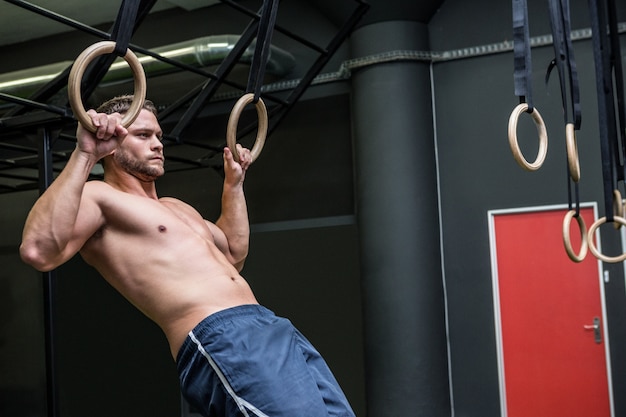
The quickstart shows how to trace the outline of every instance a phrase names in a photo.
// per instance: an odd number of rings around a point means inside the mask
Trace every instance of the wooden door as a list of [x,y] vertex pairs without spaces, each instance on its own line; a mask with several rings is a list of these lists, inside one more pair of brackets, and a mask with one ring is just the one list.
[[[490,212],[490,221],[496,325],[500,371],[502,415],[508,417],[612,417],[612,403],[608,362],[608,342],[604,317],[603,287],[600,264],[589,251],[583,262],[577,263],[570,260],[565,251],[562,238],[562,225],[567,209],[546,208],[534,210]],[[580,211],[587,225],[591,225],[594,219],[594,207],[586,207]],[[574,220],[571,234],[574,249],[579,248],[578,229]]]

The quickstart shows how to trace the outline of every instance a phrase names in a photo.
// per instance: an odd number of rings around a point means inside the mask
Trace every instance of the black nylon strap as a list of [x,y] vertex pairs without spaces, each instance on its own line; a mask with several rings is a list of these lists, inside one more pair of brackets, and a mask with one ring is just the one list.
[[117,55],[122,57],[126,54],[134,28],[140,3],[140,0],[123,0],[121,5],[111,33],[110,39],[117,43],[113,52]]
[[[573,217],[578,217],[580,214],[580,209],[579,186],[579,182],[570,181],[571,178],[569,174],[569,163],[567,169],[568,175],[568,210],[575,210],[575,216]],[[574,186],[574,198],[572,198],[572,182]]]
[[279,0],[264,0],[261,12],[261,16],[256,40],[256,44],[249,75],[247,89],[247,93],[254,93],[254,98],[253,102],[257,102],[260,96],[261,88],[263,83],[264,75],[270,50],[273,31],[278,9]]
[[[556,68],[558,72],[564,116],[565,123],[573,123],[575,130],[579,130],[581,123],[581,114],[578,76],[571,39],[570,13],[569,0],[549,0],[550,20],[551,24],[555,57],[549,66],[546,75],[546,83],[548,82],[552,69]],[[568,111],[568,100],[572,106]]]
[[527,112],[531,113],[534,109],[532,97],[532,66],[530,42],[528,13],[526,0],[512,0],[513,22],[514,54],[514,81],[515,95],[519,97],[521,102],[525,102],[528,106]]
[[565,81],[565,54],[566,56],[565,46],[563,42],[563,30],[561,16],[560,5],[559,0],[549,0],[549,15],[550,19],[553,42],[555,56],[548,66],[545,79],[546,84],[548,84],[549,78],[553,69],[556,68],[558,73],[560,88],[561,98],[565,119],[566,124],[568,120],[567,103],[567,91]]
[[610,59],[610,64],[613,74],[612,79],[614,83],[614,99],[613,103],[616,115],[615,130],[615,146],[619,148],[621,142],[621,158],[616,159],[617,163],[622,165],[620,170],[618,170],[618,178],[623,181],[626,176],[626,163],[623,158],[626,157],[626,124],[625,97],[621,53],[621,49],[618,28],[616,0],[607,0],[607,11],[608,17],[609,39],[611,52]]
[[574,51],[571,36],[570,11],[570,7],[569,0],[560,0],[563,20],[563,27],[565,38],[565,43],[567,54],[567,60],[569,71],[569,86],[571,94],[572,116],[575,130],[580,130],[581,122],[581,117],[580,94],[578,75],[576,62],[574,56]]
[[[545,81],[547,85],[552,69],[556,68],[558,73],[565,125],[572,123],[575,131],[580,129],[581,117],[580,98],[578,76],[571,37],[570,12],[569,0],[549,0],[549,11],[555,56],[548,68]],[[571,211],[575,203],[575,216],[579,216],[580,210],[579,189],[578,182],[572,180],[569,162],[566,166],[568,181],[568,204]],[[574,182],[574,203],[572,199],[572,182]]]
[[609,39],[606,34],[607,20],[607,7],[603,0],[589,0],[595,68],[596,68],[596,83],[598,107],[599,131],[602,165],[603,187],[606,222],[613,222],[613,192],[617,186],[617,157],[615,143],[615,115],[613,105],[613,86],[610,61],[611,52]]

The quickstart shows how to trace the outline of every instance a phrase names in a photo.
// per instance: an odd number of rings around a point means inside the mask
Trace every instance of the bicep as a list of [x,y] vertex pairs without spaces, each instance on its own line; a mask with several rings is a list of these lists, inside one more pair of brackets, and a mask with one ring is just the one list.
[[218,249],[223,253],[231,264],[240,272],[243,268],[244,263],[247,255],[247,248],[246,251],[246,255],[241,256],[241,251],[238,253],[229,240],[227,234],[217,225],[206,221],[213,236],[213,240]]
[[214,243],[218,249],[226,255],[228,255],[229,250],[228,247],[228,242],[227,238],[225,234],[218,226],[208,220],[204,220],[211,234]]
[[33,208],[27,220],[20,248],[20,255],[24,261],[41,271],[49,271],[64,263],[77,253],[98,228],[98,224],[102,221],[101,211],[95,200],[90,199],[88,192],[87,196],[82,196],[78,209],[69,209],[62,205],[44,204]]
[[215,246],[225,255],[229,262],[233,263],[234,265],[235,261],[231,253],[229,244],[228,239],[224,231],[215,224],[206,220],[204,220],[211,233]]

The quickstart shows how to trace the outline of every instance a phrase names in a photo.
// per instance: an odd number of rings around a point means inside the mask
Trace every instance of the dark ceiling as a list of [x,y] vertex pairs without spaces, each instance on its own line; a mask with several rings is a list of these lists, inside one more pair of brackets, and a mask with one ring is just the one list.
[[[409,20],[427,23],[444,2],[444,0],[370,0],[366,2],[370,5],[370,9],[358,25],[362,26],[378,22],[397,20]],[[311,3],[316,5],[322,11],[336,24],[348,13],[351,6],[348,2],[340,2],[336,0],[311,0]]]

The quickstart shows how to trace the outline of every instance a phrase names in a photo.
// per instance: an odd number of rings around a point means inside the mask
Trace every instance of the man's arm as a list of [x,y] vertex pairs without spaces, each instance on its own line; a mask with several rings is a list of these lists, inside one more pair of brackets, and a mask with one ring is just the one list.
[[222,208],[220,217],[215,224],[224,234],[228,243],[228,248],[232,260],[231,261],[238,271],[241,271],[248,253],[250,232],[247,206],[243,187],[244,185],[245,173],[251,162],[250,151],[242,148],[237,145],[241,161],[239,163],[234,160],[232,153],[227,147],[224,151],[224,161],[225,177],[222,196]]
[[113,150],[117,145],[117,140],[109,140],[115,135],[122,137],[127,132],[119,123],[120,119],[119,114],[108,116],[89,111],[98,129],[96,133],[92,134],[79,126],[77,130],[77,145],[64,169],[40,198],[36,201],[27,218],[23,232],[20,254],[25,262],[42,271],[52,270],[69,259],[77,253],[88,238],[97,230],[101,221],[101,213],[94,199],[84,198],[84,188],[92,168],[100,158]]

